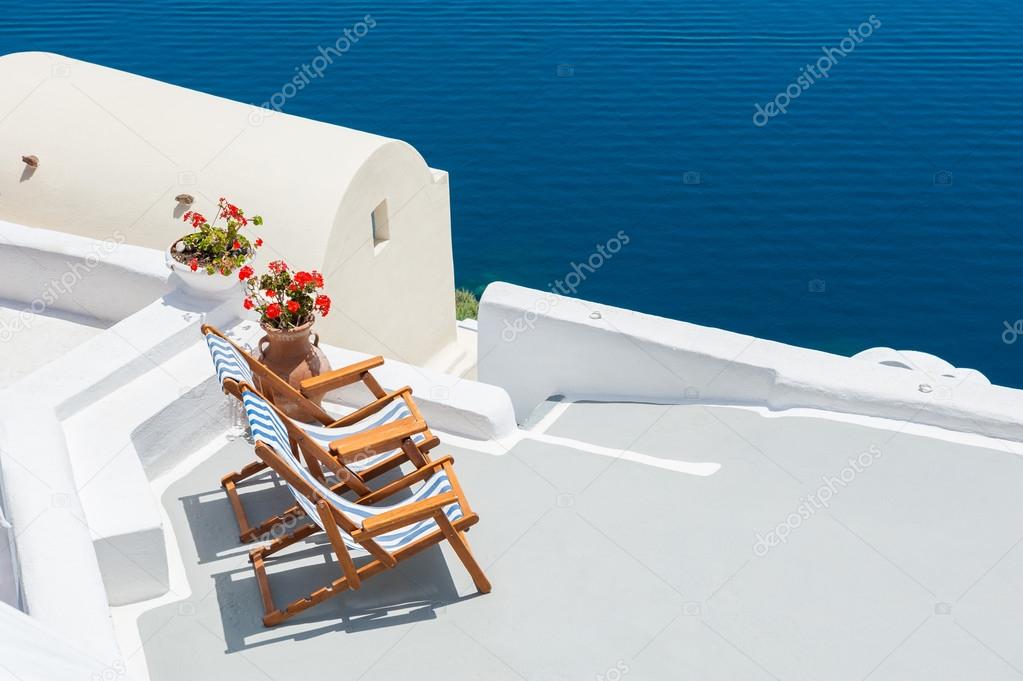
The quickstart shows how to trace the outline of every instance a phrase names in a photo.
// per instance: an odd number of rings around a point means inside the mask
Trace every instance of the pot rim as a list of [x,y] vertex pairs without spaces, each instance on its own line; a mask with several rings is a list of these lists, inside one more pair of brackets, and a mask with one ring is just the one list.
[[260,322],[261,328],[269,334],[290,334],[310,330],[315,321],[315,317],[311,317],[309,321],[297,326],[287,329],[280,329],[269,326],[262,322]]
[[[198,272],[192,272],[188,265],[177,260],[174,256],[174,248],[176,244],[182,241],[187,234],[176,239],[166,248],[167,260],[172,269],[179,267],[190,274],[198,274]],[[247,254],[249,257],[242,266],[234,268],[226,275],[219,271],[214,273],[229,277],[243,267],[251,264],[255,256],[254,252],[250,249]]]

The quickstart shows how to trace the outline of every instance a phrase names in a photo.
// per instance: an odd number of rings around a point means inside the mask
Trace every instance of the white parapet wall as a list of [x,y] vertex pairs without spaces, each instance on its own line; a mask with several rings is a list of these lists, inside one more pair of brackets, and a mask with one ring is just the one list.
[[1023,391],[991,384],[981,375],[964,369],[951,376],[878,364],[566,297],[503,283],[490,284],[481,300],[479,312],[479,380],[503,387],[511,396],[517,419],[522,422],[536,405],[551,395],[566,394],[632,401],[675,403],[694,401],[754,404],[780,410],[801,407],[902,420],[1023,442]]
[[115,231],[103,238],[89,238],[51,229],[35,228],[0,220],[0,299],[19,304],[27,315],[59,311],[110,322],[118,321],[142,308],[168,291],[170,272],[160,251],[130,245],[123,234]]
[[[411,145],[398,140],[276,112],[54,54],[31,52],[0,55],[0,110],[6,113],[0,132],[0,219],[103,240],[120,235],[127,243],[163,251],[192,228],[180,219],[188,208],[212,217],[220,196],[265,219],[264,227],[250,227],[251,234],[265,239],[256,267],[280,258],[301,269],[319,269],[323,274],[336,311],[317,325],[325,341],[422,365],[456,342],[448,175],[430,167]],[[22,156],[35,156],[39,164],[34,168],[21,162]],[[176,199],[184,194],[195,200],[189,206]]]
[[23,608],[34,618],[110,665],[119,658],[107,607],[107,600],[93,543],[93,535],[81,504],[61,424],[50,406],[33,400],[26,393],[0,392],[0,467],[5,488],[7,508],[15,536]]

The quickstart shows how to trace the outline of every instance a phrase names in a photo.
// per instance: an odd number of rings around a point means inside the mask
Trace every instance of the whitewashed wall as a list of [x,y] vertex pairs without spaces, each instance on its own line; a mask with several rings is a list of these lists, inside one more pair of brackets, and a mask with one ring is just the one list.
[[36,620],[104,660],[112,662],[118,657],[104,589],[88,523],[84,515],[72,472],[62,428],[52,409],[23,393],[0,392],[0,463],[10,521],[15,531],[24,609]]
[[170,273],[164,262],[163,254],[154,250],[130,245],[120,238],[95,239],[68,234],[58,231],[33,228],[0,220],[0,298],[16,305],[29,313],[41,313],[47,310],[58,310],[110,322],[118,321],[142,308],[169,290],[168,278]]
[[[263,109],[49,53],[17,53],[0,57],[0,110],[8,112],[0,131],[0,219],[98,239],[121,237],[129,244],[162,250],[190,229],[180,218],[186,209],[174,199],[178,194],[192,194],[195,208],[212,218],[218,197],[225,196],[267,222],[255,232],[266,240],[257,265],[281,257],[297,268],[322,270],[327,276],[327,291],[334,299],[334,313],[317,324],[325,341],[422,365],[455,342],[454,300],[447,173],[430,169],[416,150],[404,142],[280,113],[269,114]],[[373,246],[371,212],[386,199],[390,238],[385,246]],[[21,162],[22,155],[37,155],[40,164],[33,172]],[[271,93],[254,93],[253,101],[263,101]]]
[[600,398],[671,403],[705,401],[764,405],[774,409],[802,407],[904,420],[1023,442],[1023,391],[989,384],[983,376],[975,373],[948,377],[882,365],[602,305],[497,282],[486,289],[479,310],[479,380],[505,388],[510,395],[520,423],[539,402],[554,394],[584,395]]

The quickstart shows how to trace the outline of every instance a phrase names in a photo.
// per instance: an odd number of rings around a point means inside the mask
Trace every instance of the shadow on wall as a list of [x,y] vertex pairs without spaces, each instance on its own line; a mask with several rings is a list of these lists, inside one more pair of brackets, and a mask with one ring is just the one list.
[[[168,471],[223,433],[226,424],[230,424],[234,399],[223,393],[215,377],[211,377],[194,388],[185,392],[163,409],[142,423],[131,432],[131,439],[146,472],[147,479],[151,480]],[[139,362],[148,361],[140,357]]]

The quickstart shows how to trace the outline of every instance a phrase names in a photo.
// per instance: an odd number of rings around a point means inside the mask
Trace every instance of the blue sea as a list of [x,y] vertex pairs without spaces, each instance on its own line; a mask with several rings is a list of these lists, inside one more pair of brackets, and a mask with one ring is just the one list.
[[[5,2],[0,42],[3,52],[45,49],[257,105],[269,100],[324,48],[342,44],[343,55],[282,104],[286,112],[407,140],[435,167],[450,171],[457,284],[478,291],[500,279],[541,289],[567,281],[578,297],[842,354],[880,345],[933,352],[957,366],[977,368],[994,382],[1023,387],[1023,302],[1020,295],[1023,144],[1023,3],[1018,1],[936,2],[675,0],[444,2],[438,0],[354,3],[334,0],[217,2],[154,0],[139,2]],[[592,272],[582,266],[600,247],[609,253]]]

